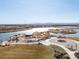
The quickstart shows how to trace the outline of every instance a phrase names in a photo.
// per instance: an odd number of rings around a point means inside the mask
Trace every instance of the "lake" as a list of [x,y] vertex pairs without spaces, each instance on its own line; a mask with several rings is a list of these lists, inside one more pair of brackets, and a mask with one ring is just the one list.
[[75,33],[77,34],[67,34],[64,36],[69,37],[79,37],[79,33]]
[[3,40],[8,40],[10,36],[16,35],[18,33],[14,32],[11,32],[7,33],[0,33],[0,40],[5,41]]

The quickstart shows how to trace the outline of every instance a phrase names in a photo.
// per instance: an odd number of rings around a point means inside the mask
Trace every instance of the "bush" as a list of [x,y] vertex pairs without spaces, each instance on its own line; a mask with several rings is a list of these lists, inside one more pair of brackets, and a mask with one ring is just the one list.
[[75,52],[74,55],[79,59],[79,52]]

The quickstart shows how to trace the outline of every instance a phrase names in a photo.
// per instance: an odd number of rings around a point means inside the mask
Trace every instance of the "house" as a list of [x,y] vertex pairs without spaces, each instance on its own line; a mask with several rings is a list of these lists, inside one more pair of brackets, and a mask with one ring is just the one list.
[[33,38],[44,39],[42,40],[49,38],[50,35],[49,32],[34,32],[32,35]]
[[17,35],[13,35],[13,37],[12,35],[8,41],[12,43],[13,42],[17,42],[18,40],[18,36]]
[[11,44],[7,41],[3,41],[1,45],[2,46],[9,46]]

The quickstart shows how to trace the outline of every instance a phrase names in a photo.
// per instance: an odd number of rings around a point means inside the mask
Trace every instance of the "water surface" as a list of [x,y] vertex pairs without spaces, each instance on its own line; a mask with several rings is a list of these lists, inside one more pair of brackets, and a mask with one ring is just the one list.
[[14,35],[18,33],[15,32],[11,32],[7,33],[0,33],[0,40],[4,41],[5,40],[9,40],[7,39],[11,38],[9,37]]
[[67,34],[64,36],[69,37],[79,37],[79,33],[75,33],[77,34]]

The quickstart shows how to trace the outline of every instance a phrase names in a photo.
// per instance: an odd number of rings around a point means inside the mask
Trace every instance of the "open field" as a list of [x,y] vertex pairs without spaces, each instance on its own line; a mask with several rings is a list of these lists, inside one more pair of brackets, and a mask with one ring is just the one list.
[[14,45],[6,47],[1,47],[0,50],[0,59],[55,59],[54,57],[52,58],[52,49],[49,48],[49,47],[42,45]]
[[55,51],[59,51],[61,53],[67,53],[64,51],[65,50],[57,46],[53,45],[48,47],[48,46],[43,45],[39,45],[33,44],[30,45],[26,44],[28,45],[24,44],[17,45],[19,44],[15,45],[14,45],[3,47],[0,48],[0,59],[56,59],[54,55],[56,54]]

